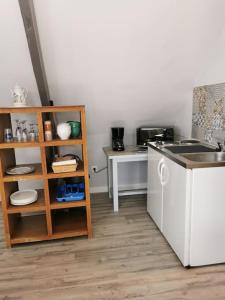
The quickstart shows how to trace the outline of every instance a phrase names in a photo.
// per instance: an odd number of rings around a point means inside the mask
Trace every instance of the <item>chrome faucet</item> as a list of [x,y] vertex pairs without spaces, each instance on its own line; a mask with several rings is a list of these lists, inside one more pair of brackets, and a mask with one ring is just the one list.
[[219,152],[224,152],[225,150],[224,148],[225,142],[221,143],[222,142],[217,142],[218,147],[215,149]]

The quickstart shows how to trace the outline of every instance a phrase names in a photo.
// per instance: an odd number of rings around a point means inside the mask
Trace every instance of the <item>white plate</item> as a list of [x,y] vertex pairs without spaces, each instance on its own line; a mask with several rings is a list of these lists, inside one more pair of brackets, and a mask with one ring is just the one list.
[[17,166],[10,168],[6,170],[6,173],[10,175],[23,175],[28,174],[34,172],[35,168],[32,166]]
[[10,203],[13,205],[25,205],[30,204],[36,201],[37,201],[38,195],[37,191],[35,190],[21,190],[23,191],[18,191],[10,195]]

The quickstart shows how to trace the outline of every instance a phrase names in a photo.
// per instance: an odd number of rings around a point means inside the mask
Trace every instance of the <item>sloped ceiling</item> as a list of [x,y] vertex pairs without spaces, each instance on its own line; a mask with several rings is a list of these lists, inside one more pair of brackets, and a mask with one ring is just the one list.
[[[206,77],[205,73],[209,72],[208,67],[213,65],[218,50],[217,46],[224,32],[225,18],[225,2],[221,0],[99,0],[55,0],[41,1],[35,0],[35,4],[41,40],[51,95],[57,104],[75,104],[82,103],[87,105],[90,158],[91,164],[103,165],[103,155],[101,147],[110,143],[110,126],[117,125],[125,125],[125,142],[130,143],[135,143],[135,128],[142,124],[163,125],[176,125],[179,131],[185,135],[189,135],[191,127],[191,112],[192,90],[195,85],[212,82],[217,78],[213,75]],[[220,68],[219,72],[221,81],[225,80],[225,68]],[[100,184],[104,176],[93,179],[94,186]],[[223,54],[223,66],[225,55]]]
[[89,134],[101,134],[116,120],[124,120],[127,127],[134,127],[141,122],[160,123],[165,120],[169,123],[173,122],[185,103],[189,101],[193,86],[213,56],[221,31],[224,27],[225,5],[224,1],[191,0],[187,1],[165,0],[94,0],[56,0],[40,1],[36,0],[35,5],[49,83],[52,98],[58,103],[73,104],[82,102],[88,105],[89,117]]
[[[86,104],[88,113],[89,157],[90,164],[102,166],[105,162],[101,147],[110,143],[110,127],[117,124],[125,126],[125,140],[127,144],[135,143],[135,128],[143,124],[162,125],[175,125],[182,134],[189,135],[191,126],[191,104],[193,86],[225,81],[225,0],[219,0],[65,0],[34,0],[41,42],[51,97],[59,105]],[[0,52],[1,64],[0,100],[4,96],[10,85],[18,78],[31,92],[34,99],[38,99],[24,33],[21,31],[22,19],[18,12],[17,1],[2,0],[0,4],[1,46]],[[93,178],[92,185],[105,185],[105,172]]]

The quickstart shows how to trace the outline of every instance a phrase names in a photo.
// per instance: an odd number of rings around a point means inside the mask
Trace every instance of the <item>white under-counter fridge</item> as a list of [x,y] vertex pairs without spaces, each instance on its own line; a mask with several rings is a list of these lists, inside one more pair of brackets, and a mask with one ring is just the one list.
[[158,227],[184,266],[198,266],[221,263],[225,263],[225,167],[215,167],[205,168],[187,169],[150,147],[148,149],[148,187],[147,210],[151,217]]

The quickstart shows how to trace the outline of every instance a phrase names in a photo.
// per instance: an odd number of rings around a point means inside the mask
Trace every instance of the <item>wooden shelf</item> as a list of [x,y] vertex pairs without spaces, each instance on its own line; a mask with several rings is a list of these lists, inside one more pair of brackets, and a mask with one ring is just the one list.
[[84,200],[79,200],[64,202],[58,202],[56,199],[56,192],[54,191],[50,191],[50,206],[51,210],[61,209],[77,207],[85,207],[86,205],[86,201]]
[[76,201],[60,202],[59,202],[55,200],[52,202],[51,202],[50,206],[52,210],[59,209],[69,208],[78,207],[85,207],[86,205],[86,201],[84,200]]
[[84,167],[83,164],[80,164],[77,169],[76,171],[72,172],[57,173],[53,173],[53,171],[49,171],[47,175],[48,180],[49,179],[60,178],[77,177],[80,177],[85,175],[84,171]]
[[78,209],[71,209],[68,211],[62,210],[58,210],[54,212],[52,212],[53,226],[53,238],[69,237],[86,235],[88,234],[85,209],[81,208],[76,208]]
[[42,190],[37,190],[38,192],[38,200],[35,202],[28,205],[20,206],[14,206],[10,204],[9,205],[7,209],[7,210],[9,214],[20,213],[32,212],[45,211],[46,207],[45,204],[44,191]]
[[32,173],[23,175],[7,175],[7,174],[3,176],[3,182],[11,182],[23,180],[38,180],[42,179],[43,176],[42,171],[42,166],[39,162],[39,164],[21,164],[16,166],[28,166],[32,167],[32,165],[35,169],[36,170]]
[[45,106],[37,107],[39,106],[29,107],[19,107],[21,108],[13,107],[1,107],[0,110],[0,114],[15,113],[25,113],[50,112],[54,112],[52,113],[59,112],[80,112],[85,109],[85,107],[84,105],[80,105],[78,106]]
[[46,106],[40,107],[41,111],[44,112],[54,112],[52,113],[59,112],[79,112],[84,111],[85,107],[84,105],[80,105],[76,106]]
[[20,148],[35,147],[39,147],[40,145],[41,144],[37,141],[29,141],[27,142],[14,142],[10,143],[4,142],[5,143],[0,143],[0,149],[5,149],[16,148]]
[[56,138],[51,141],[45,141],[41,142],[37,141],[19,142],[14,142],[10,143],[4,142],[5,143],[0,143],[0,149],[20,148],[35,147],[45,146],[46,147],[53,146],[57,146],[76,145],[82,145],[83,143],[83,139],[81,138],[73,138],[66,140],[61,140]]
[[[3,217],[5,226],[5,238],[7,246],[10,247],[15,244],[55,239],[59,238],[81,236],[85,235],[92,238],[91,211],[90,202],[89,179],[88,169],[87,146],[86,121],[85,114],[85,106],[79,106],[22,107],[24,108],[6,107],[0,108],[0,185]],[[66,140],[62,140],[55,138],[51,141],[44,141],[44,121],[48,118],[54,120],[54,113],[64,113],[67,112],[76,112],[75,119],[80,120],[82,136]],[[38,141],[4,143],[4,128],[12,128],[11,113],[34,113],[36,116],[39,139]],[[48,168],[48,164],[52,161],[54,155],[57,151],[56,147],[69,146],[80,145],[82,152],[83,164],[80,164],[77,171],[64,173],[53,173],[52,169]],[[53,197],[57,179],[70,177],[83,177],[85,188],[85,195],[86,199],[81,201],[74,201],[59,203]],[[40,148],[41,163],[37,164],[30,164],[35,167],[34,173],[23,175],[7,175],[5,172],[7,168],[16,164],[15,148],[33,148]],[[38,200],[34,203],[23,206],[14,206],[10,204],[10,195],[19,189],[18,182],[25,180],[43,180],[44,190],[39,190]],[[37,213],[45,213],[42,215],[37,215]],[[55,146],[55,149],[50,148]]]
[[49,239],[48,238],[46,219],[46,215],[44,213],[43,215],[39,215],[27,216],[19,217],[12,233],[11,242],[13,244],[23,243],[30,242],[45,240]]
[[80,138],[71,138],[67,140],[54,139],[51,141],[46,141],[41,143],[43,147],[44,146],[48,147],[51,146],[62,146],[71,145],[82,144],[83,142],[84,141]]

